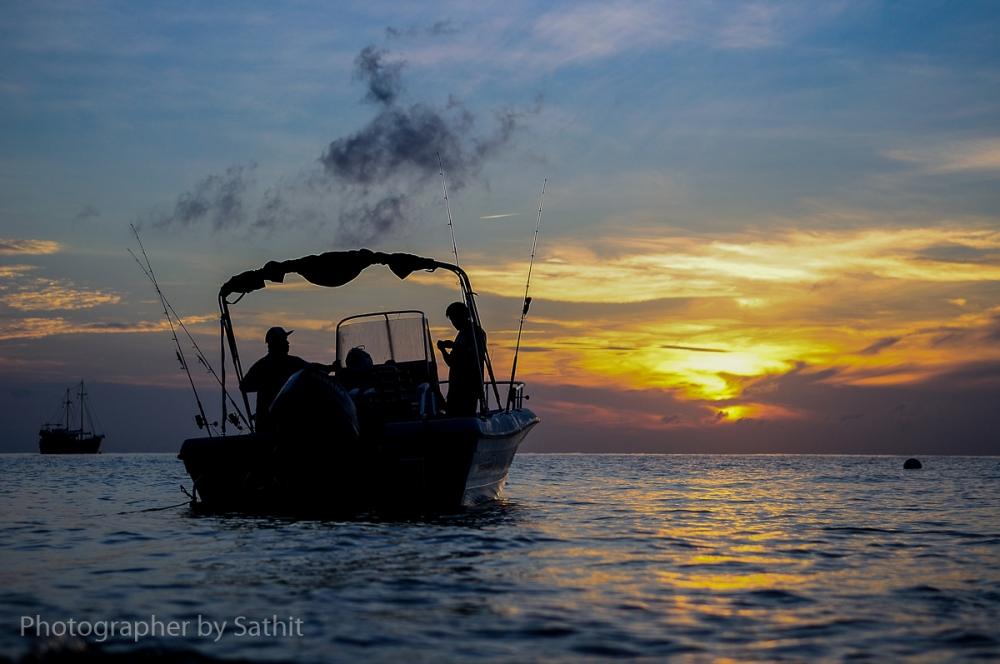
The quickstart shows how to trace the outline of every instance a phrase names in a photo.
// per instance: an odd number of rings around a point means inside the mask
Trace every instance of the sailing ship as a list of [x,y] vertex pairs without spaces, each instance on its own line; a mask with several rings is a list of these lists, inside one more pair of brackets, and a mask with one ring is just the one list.
[[[488,378],[480,377],[475,413],[449,413],[441,396],[449,381],[439,379],[426,314],[416,309],[374,312],[345,318],[336,327],[336,378],[308,368],[291,375],[268,409],[273,426],[266,431],[256,430],[246,392],[240,405],[225,390],[226,347],[238,378],[243,377],[229,306],[271,282],[282,282],[287,274],[298,274],[316,286],[341,287],[372,265],[385,265],[402,280],[414,272],[444,270],[457,276],[472,324],[482,329],[473,290],[466,272],[457,265],[405,253],[386,253],[361,250],[331,252],[285,261],[276,261],[232,277],[220,289],[222,367],[222,412],[220,433],[202,414],[195,419],[210,435],[186,440],[178,453],[194,483],[193,506],[209,511],[302,512],[342,512],[363,509],[444,511],[486,503],[500,499],[516,449],[540,419],[524,405],[524,382],[496,380],[487,348],[479,348]],[[350,352],[361,347],[369,357],[362,386],[351,390],[345,379],[351,365]],[[227,426],[240,429],[234,436]]]
[[[91,412],[87,405],[85,385],[81,379],[77,390],[79,417],[79,428],[71,428],[71,412],[75,404],[71,396],[72,388],[67,388],[61,407],[64,412],[62,421],[58,423],[45,423],[39,433],[39,449],[41,454],[99,454],[104,434],[96,434]],[[89,432],[84,424],[89,426]]]

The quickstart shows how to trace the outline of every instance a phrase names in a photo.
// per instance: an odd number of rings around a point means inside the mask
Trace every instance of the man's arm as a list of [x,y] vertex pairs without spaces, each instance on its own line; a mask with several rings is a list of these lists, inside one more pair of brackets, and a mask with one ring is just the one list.
[[442,339],[437,341],[437,346],[445,362],[449,367],[452,366],[452,361],[455,345],[452,340],[446,340]]

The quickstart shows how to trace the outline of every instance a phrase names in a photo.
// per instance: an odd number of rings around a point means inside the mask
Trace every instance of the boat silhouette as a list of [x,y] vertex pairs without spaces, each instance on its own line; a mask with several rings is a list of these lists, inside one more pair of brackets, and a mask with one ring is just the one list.
[[[61,407],[64,412],[63,421],[59,423],[45,423],[39,432],[39,451],[43,454],[99,454],[104,434],[95,433],[91,414],[87,406],[85,385],[81,379],[77,392],[79,415],[79,428],[71,428],[71,414],[74,404],[71,394],[72,388],[67,388]],[[86,430],[85,423],[89,425],[90,431]]]
[[[448,413],[442,394],[448,382],[439,379],[427,317],[418,309],[370,312],[344,318],[336,326],[336,378],[308,366],[290,376],[269,407],[269,431],[256,430],[246,392],[242,393],[242,408],[226,393],[222,400],[221,433],[212,434],[213,424],[198,418],[210,435],[185,440],[178,455],[194,483],[193,506],[206,511],[325,513],[364,510],[449,510],[489,503],[501,497],[516,450],[540,418],[524,406],[524,382],[496,380],[487,348],[478,349],[487,377],[480,371],[475,413]],[[295,272],[318,286],[335,287],[348,283],[371,265],[385,265],[402,280],[416,271],[446,270],[457,276],[472,325],[482,327],[468,275],[457,265],[404,253],[386,253],[361,250],[325,253],[266,265],[231,277],[219,291],[223,372],[221,384],[225,386],[226,348],[238,378],[244,378],[229,307],[248,294]],[[349,353],[362,347],[370,359],[360,375],[350,368]],[[235,435],[228,429],[241,427]]]

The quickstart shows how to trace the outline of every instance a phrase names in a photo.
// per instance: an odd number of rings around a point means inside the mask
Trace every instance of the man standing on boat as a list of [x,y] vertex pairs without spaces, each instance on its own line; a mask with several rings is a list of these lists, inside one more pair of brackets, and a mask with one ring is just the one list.
[[475,336],[473,336],[473,323],[467,306],[461,302],[454,302],[446,308],[446,315],[458,332],[454,340],[438,340],[437,346],[449,368],[447,411],[450,416],[470,416],[477,414],[479,397],[482,393],[482,380],[486,349],[486,334],[479,326],[475,326]]
[[257,392],[255,422],[255,428],[257,432],[271,431],[273,427],[270,420],[269,407],[287,380],[296,372],[313,365],[300,357],[289,355],[290,345],[287,337],[295,331],[287,331],[280,327],[272,327],[266,333],[265,340],[268,350],[267,355],[255,362],[239,385],[242,391]]

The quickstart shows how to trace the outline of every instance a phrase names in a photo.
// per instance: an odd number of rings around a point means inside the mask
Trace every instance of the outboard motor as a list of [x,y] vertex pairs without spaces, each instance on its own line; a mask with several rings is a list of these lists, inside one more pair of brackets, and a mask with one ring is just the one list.
[[286,382],[270,406],[269,412],[283,447],[313,451],[331,452],[354,446],[359,439],[359,425],[355,405],[350,397],[337,381],[314,370],[304,369],[292,375]]

